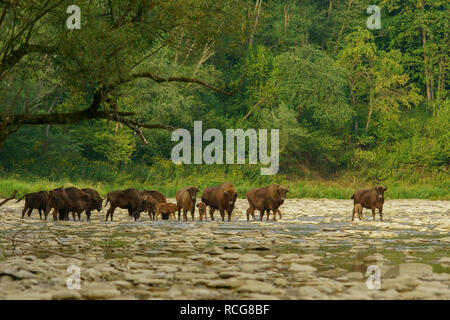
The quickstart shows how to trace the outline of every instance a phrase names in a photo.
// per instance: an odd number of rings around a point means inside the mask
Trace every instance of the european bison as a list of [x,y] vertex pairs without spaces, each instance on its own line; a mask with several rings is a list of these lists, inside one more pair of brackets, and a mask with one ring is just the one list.
[[[141,191],[140,191],[144,202],[142,206],[144,206],[143,211],[147,212],[149,216],[150,219],[153,220],[155,219],[156,210],[156,206],[159,202],[156,200],[150,195]],[[140,216],[140,213],[138,213],[138,216]]]
[[203,216],[205,219],[206,221],[207,216],[206,211],[207,207],[205,203],[203,202],[201,202],[196,205],[196,206],[199,210],[200,221],[203,221]]
[[176,196],[178,215],[178,221],[180,221],[181,208],[182,210],[183,208],[183,213],[184,221],[188,220],[187,216],[187,212],[190,211],[192,216],[192,220],[194,221],[194,217],[196,200],[196,195],[200,190],[197,188],[193,186],[189,186],[182,189],[177,192]]
[[[375,220],[375,209],[378,209],[380,215],[380,219],[382,222],[382,212],[384,201],[384,192],[387,191],[387,188],[379,185],[371,189],[361,190],[355,191],[351,198],[354,200],[354,205],[359,204],[364,208],[371,209],[373,216],[373,220]],[[354,221],[355,210],[353,210],[352,221]]]
[[354,205],[353,214],[353,216],[356,212],[360,221],[361,219],[362,221],[362,211],[363,209],[361,204],[358,203]]
[[136,221],[140,216],[140,212],[146,211],[147,204],[146,201],[148,198],[139,191],[135,189],[128,189],[124,190],[120,190],[109,192],[107,195],[107,200],[105,206],[110,202],[110,207],[107,211],[106,218],[106,222],[111,215],[111,221],[113,221],[113,217],[114,211],[117,207],[128,210],[129,216],[134,218]]
[[101,212],[102,208],[103,200],[100,196],[98,192],[96,190],[89,188],[83,188],[82,191],[88,194],[89,194],[92,199],[92,202],[90,207],[86,210],[87,220],[89,221],[91,216],[91,212],[92,210],[96,210],[99,212]]
[[38,191],[40,192],[26,194],[17,200],[19,203],[25,197],[25,205],[22,214],[22,220],[26,212],[29,218],[34,209],[37,209],[39,213],[40,219],[42,219],[42,211],[44,211],[44,215],[46,218],[52,208],[51,203],[48,191]]
[[[62,215],[65,211],[66,208],[69,208],[70,204],[70,199],[65,190],[63,187],[60,187],[49,191],[49,195],[51,203],[53,210],[53,219],[55,222],[58,218],[58,216],[62,216]],[[47,215],[43,214],[45,215],[45,219],[47,220]]]
[[162,203],[167,202],[166,199],[166,198],[161,192],[154,190],[142,190],[141,192],[151,196],[159,203]]
[[178,209],[178,206],[172,203],[160,203],[156,204],[156,215],[155,220],[158,220],[159,215],[165,215],[169,217],[167,218],[173,217],[174,220],[176,220],[175,213]]
[[[81,221],[81,213],[85,211],[87,212],[91,208],[93,204],[93,200],[89,194],[77,188],[73,187],[68,187],[70,188],[65,188],[65,191],[68,196],[70,200],[69,205],[63,208],[60,212],[60,220],[69,220],[69,212],[72,212],[72,216],[74,221],[76,220],[76,214]],[[86,212],[88,219],[90,218],[90,213],[89,216]]]
[[267,211],[267,222],[269,219],[271,209],[273,213],[273,220],[276,221],[276,214],[279,207],[283,204],[286,197],[286,193],[290,191],[280,185],[270,185],[265,187],[253,189],[247,192],[246,195],[250,206],[247,210],[247,220],[249,220],[250,213],[255,220],[254,211],[256,210],[260,210],[260,218],[262,221],[265,211]]
[[209,187],[204,190],[202,196],[202,200],[206,205],[210,207],[210,214],[211,220],[214,220],[214,211],[219,210],[223,221],[225,221],[225,210],[228,214],[228,221],[231,221],[231,216],[237,196],[237,194],[233,184],[226,182],[214,187]]

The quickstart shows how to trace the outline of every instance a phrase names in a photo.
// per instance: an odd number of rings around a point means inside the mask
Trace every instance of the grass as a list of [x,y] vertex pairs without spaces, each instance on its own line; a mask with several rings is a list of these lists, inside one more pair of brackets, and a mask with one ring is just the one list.
[[[248,190],[272,183],[281,183],[289,188],[288,198],[316,198],[349,199],[355,189],[373,187],[370,183],[359,182],[353,177],[338,178],[333,180],[326,180],[318,178],[312,179],[305,179],[286,177],[278,175],[275,181],[257,181],[247,180],[241,176],[229,177],[220,173],[213,178],[206,176],[178,177],[170,179],[155,178],[153,182],[145,182],[133,181],[109,183],[86,181],[73,181],[66,179],[59,181],[52,181],[41,178],[22,178],[11,176],[0,178],[0,198],[9,197],[17,188],[19,197],[26,193],[34,192],[42,190],[49,190],[62,186],[66,187],[73,186],[80,188],[88,187],[96,189],[103,197],[111,190],[130,188],[158,190],[169,197],[175,197],[177,191],[188,185],[195,185],[202,190],[208,186],[214,185],[224,181],[233,182],[240,198],[245,198],[245,194]],[[388,188],[385,199],[413,199],[450,200],[449,188],[445,186],[445,181],[438,184],[424,182],[413,184],[395,181],[384,183]]]

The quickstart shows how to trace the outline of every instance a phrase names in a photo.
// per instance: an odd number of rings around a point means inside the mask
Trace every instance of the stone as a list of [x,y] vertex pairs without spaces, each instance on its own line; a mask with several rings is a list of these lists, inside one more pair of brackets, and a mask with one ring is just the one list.
[[98,283],[94,283],[92,284],[88,284],[82,285],[81,292],[81,296],[82,294],[83,298],[90,299],[109,299],[120,296],[120,291],[118,290],[113,286],[106,284]]
[[296,263],[292,263],[289,268],[288,271],[291,272],[315,272],[317,269],[314,267],[307,265],[301,265]]
[[222,249],[216,246],[213,246],[213,247],[205,249],[203,252],[203,253],[213,255],[221,255],[225,253],[226,252]]
[[52,293],[51,299],[56,300],[70,300],[81,299],[81,295],[79,291],[80,290],[72,289],[74,290],[65,289],[67,290],[62,290]]
[[364,275],[360,272],[350,272],[346,274],[347,279],[349,279],[351,281],[357,280],[361,280],[364,279]]
[[315,288],[310,286],[303,286],[299,288],[297,294],[300,299],[325,299],[327,298],[325,294],[322,293],[322,292]]

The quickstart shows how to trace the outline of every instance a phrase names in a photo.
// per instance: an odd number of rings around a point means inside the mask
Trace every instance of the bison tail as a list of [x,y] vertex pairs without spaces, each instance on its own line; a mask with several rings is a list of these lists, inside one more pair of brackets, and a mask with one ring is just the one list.
[[352,194],[351,199],[354,199],[354,195],[353,196]]
[[109,201],[109,197],[110,193],[108,192],[106,197],[106,201],[105,206],[106,208],[106,204],[107,205]]
[[25,196],[26,195],[23,196],[16,201],[16,203],[20,202]]

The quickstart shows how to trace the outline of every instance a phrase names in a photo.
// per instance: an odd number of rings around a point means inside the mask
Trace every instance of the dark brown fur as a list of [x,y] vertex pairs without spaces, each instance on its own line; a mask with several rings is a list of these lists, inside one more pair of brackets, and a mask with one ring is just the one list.
[[178,221],[180,221],[181,209],[183,209],[183,215],[184,221],[188,220],[187,216],[187,212],[190,211],[192,216],[192,221],[194,221],[195,208],[196,200],[196,195],[200,190],[197,188],[193,186],[189,186],[187,187],[182,189],[177,192],[176,197],[177,205],[178,209]]
[[141,192],[151,196],[159,203],[163,203],[167,202],[166,199],[166,198],[161,192],[154,190],[142,190]]
[[[371,209],[373,216],[373,220],[375,220],[375,209],[378,209],[380,215],[380,219],[382,222],[382,213],[384,201],[384,192],[388,189],[378,184],[375,188],[363,190],[356,190],[350,199],[354,199],[354,205],[361,204],[363,208]],[[352,222],[354,219],[355,209],[354,207],[352,217]]]
[[[60,187],[61,188],[54,189],[50,191],[49,190],[49,195],[53,210],[52,215],[53,213],[53,219],[54,221],[58,220],[58,216],[61,216],[70,205],[70,199],[67,194],[64,188]],[[45,215],[45,219],[47,220],[47,215]]]
[[255,221],[254,211],[256,210],[260,211],[260,219],[262,220],[265,212],[267,211],[267,220],[269,220],[270,213],[271,209],[273,213],[273,220],[276,221],[276,213],[279,212],[281,218],[281,214],[278,209],[284,202],[286,195],[286,193],[290,191],[280,185],[270,185],[265,187],[253,189],[247,192],[246,195],[250,206],[247,210],[247,219],[248,221],[251,214]]
[[78,220],[81,220],[81,213],[88,210],[92,205],[93,200],[89,194],[77,188],[73,187],[65,188],[65,191],[68,196],[70,200],[69,205],[60,211],[60,220],[69,220],[69,212],[72,212],[72,216],[74,221],[76,220],[76,215],[78,216]]
[[225,220],[225,211],[228,215],[228,221],[231,221],[231,216],[237,196],[237,194],[233,184],[226,182],[214,187],[209,187],[204,190],[202,196],[202,200],[206,205],[210,207],[210,214],[211,220],[214,220],[214,211],[218,209],[224,222]]
[[111,221],[113,221],[113,217],[114,211],[117,207],[128,210],[129,216],[134,218],[135,220],[139,219],[141,212],[145,211],[146,207],[145,200],[148,198],[139,191],[135,189],[128,189],[124,190],[120,190],[109,192],[107,196],[107,200],[105,204],[110,203],[110,207],[107,211],[106,218],[106,222],[111,215]]
[[88,188],[83,188],[82,191],[87,193],[88,194],[89,194],[92,199],[92,202],[90,207],[86,211],[87,219],[89,222],[91,215],[91,211],[96,210],[99,212],[101,212],[102,208],[103,200],[100,196],[98,192],[96,190]]
[[22,220],[26,212],[29,218],[34,209],[37,209],[39,213],[40,219],[42,219],[42,210],[44,213],[45,218],[49,213],[51,209],[51,203],[48,191],[38,191],[40,192],[26,194],[16,201],[18,202],[25,198],[25,205],[22,214]]

